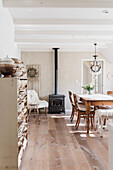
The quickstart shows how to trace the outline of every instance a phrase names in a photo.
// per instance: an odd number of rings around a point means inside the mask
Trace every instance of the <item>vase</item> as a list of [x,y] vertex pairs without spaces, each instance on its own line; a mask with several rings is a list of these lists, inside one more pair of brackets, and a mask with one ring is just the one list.
[[88,92],[88,95],[91,95],[92,93],[90,89]]

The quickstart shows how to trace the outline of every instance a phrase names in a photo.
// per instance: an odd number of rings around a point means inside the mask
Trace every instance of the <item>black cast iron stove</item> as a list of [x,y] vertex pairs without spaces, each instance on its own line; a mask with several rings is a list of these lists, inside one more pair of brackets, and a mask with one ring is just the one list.
[[58,49],[60,48],[53,48],[55,55],[55,94],[53,94],[49,95],[49,113],[59,113],[64,112],[65,114],[65,96],[63,95],[58,94]]

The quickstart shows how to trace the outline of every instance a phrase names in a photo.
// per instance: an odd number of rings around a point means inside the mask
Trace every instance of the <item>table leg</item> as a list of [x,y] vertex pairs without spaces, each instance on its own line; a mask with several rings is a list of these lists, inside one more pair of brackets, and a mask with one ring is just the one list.
[[86,122],[87,120],[86,124],[87,122],[87,133],[89,133],[89,120],[90,108],[90,104],[91,106],[90,101],[87,101],[86,104],[86,108],[87,118]]

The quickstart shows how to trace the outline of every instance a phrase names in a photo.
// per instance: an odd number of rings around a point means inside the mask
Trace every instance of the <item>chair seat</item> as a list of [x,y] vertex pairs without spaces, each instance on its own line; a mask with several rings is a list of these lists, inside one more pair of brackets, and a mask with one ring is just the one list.
[[40,101],[36,104],[29,104],[28,107],[29,108],[30,106],[33,110],[34,109],[38,107],[38,109],[42,108],[46,108],[47,107],[48,109],[48,102],[44,100],[38,100]]
[[[78,108],[81,112],[82,111],[86,112],[86,106],[83,104],[78,104]],[[95,111],[94,110],[94,107],[91,106],[90,111],[91,112]]]
[[48,102],[44,100],[39,100],[38,105],[39,110],[41,108],[47,107],[48,109]]
[[99,117],[113,117],[113,109],[99,109],[95,111],[96,115]]
[[78,103],[79,104],[83,104],[83,102],[79,100]]
[[36,91],[34,90],[28,90],[28,109],[30,105],[31,108],[37,108],[38,106],[39,110],[41,108],[48,108],[48,102],[44,100],[40,100]]

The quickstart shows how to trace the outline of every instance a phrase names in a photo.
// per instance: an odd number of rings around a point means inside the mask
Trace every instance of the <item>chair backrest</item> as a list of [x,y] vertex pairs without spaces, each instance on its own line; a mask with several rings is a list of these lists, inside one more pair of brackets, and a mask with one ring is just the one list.
[[72,105],[73,103],[72,96],[72,92],[70,91],[68,91],[69,95],[69,98]]
[[31,104],[38,104],[39,102],[39,98],[37,92],[34,90],[28,90],[28,95],[27,102],[28,100],[28,105]]
[[76,108],[77,110],[78,108],[77,101],[77,97],[76,94],[73,94],[74,103]]
[[107,91],[107,94],[113,96],[113,91]]

